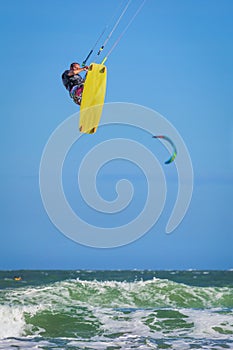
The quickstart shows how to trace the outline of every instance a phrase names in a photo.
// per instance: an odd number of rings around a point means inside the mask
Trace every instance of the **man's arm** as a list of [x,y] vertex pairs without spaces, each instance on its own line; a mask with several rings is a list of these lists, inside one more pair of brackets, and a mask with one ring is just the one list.
[[85,67],[72,70],[69,71],[68,75],[71,76],[78,74],[83,71],[88,71],[88,66],[85,66]]

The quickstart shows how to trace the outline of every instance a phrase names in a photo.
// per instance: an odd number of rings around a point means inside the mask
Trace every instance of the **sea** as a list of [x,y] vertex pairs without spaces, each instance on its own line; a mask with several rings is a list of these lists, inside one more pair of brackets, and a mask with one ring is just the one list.
[[192,349],[233,349],[233,271],[199,271],[195,270],[183,271],[120,270],[114,271],[89,271],[85,270],[71,271],[50,271],[19,270],[15,271],[0,271],[0,349],[83,349],[87,350],[120,349],[177,349],[181,350]]

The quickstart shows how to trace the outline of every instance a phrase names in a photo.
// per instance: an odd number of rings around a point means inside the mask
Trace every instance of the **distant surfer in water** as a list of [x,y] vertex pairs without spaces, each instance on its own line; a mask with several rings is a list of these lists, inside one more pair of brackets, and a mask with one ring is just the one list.
[[76,104],[80,105],[81,103],[83,89],[83,85],[85,81],[85,78],[81,78],[83,77],[79,74],[83,71],[88,71],[88,66],[81,68],[79,63],[75,62],[70,64],[70,69],[63,72],[62,77],[63,84],[65,87],[69,92],[70,96]]
[[14,276],[13,279],[15,281],[21,281],[22,279],[22,277],[20,276]]

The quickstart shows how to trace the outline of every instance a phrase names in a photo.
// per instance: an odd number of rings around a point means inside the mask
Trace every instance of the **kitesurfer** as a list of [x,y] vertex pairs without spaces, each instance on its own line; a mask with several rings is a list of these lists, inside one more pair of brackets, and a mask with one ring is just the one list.
[[79,63],[75,62],[74,62],[70,64],[70,69],[63,72],[62,76],[62,80],[65,87],[68,90],[71,97],[74,101],[76,104],[80,105],[82,97],[83,85],[85,81],[85,78],[81,78],[83,77],[79,74],[83,71],[88,71],[88,66],[83,67],[81,68]]

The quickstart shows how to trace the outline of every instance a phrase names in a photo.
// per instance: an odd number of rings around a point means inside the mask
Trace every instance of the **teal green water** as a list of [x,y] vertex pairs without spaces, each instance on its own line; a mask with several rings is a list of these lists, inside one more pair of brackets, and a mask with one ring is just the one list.
[[[175,349],[206,349],[233,348],[233,271],[0,271],[0,349],[26,348],[57,349],[158,349],[162,348]],[[14,278],[21,277],[20,281]]]

